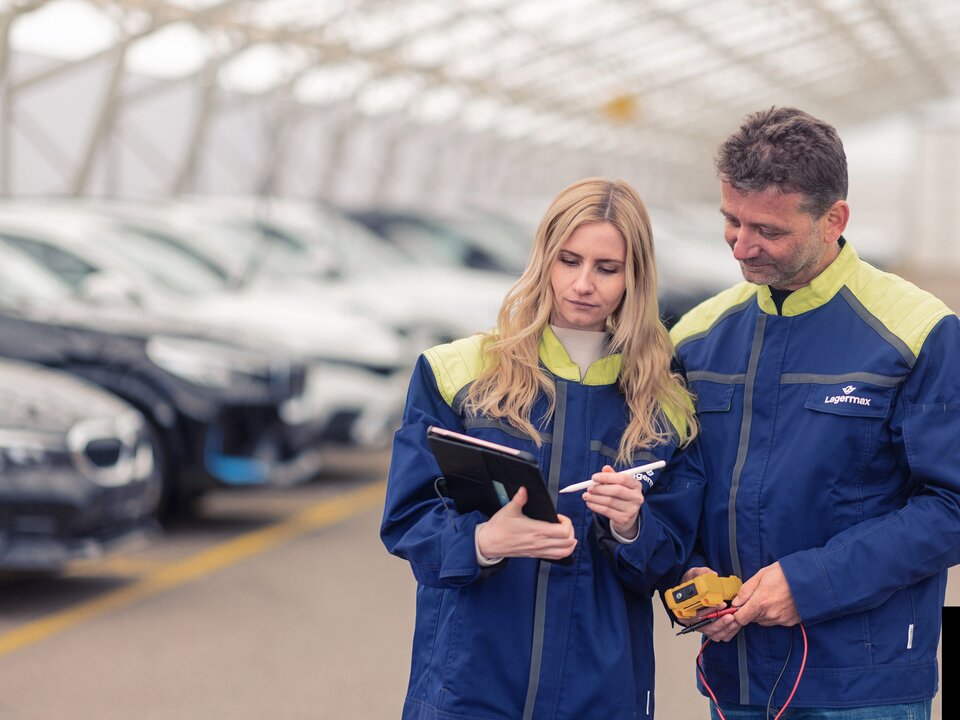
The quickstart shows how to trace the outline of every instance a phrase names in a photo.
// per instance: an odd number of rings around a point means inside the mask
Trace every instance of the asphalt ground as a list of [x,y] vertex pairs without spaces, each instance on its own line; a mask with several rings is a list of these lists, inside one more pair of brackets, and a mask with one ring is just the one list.
[[[362,720],[397,719],[406,686],[413,623],[415,583],[405,563],[387,555],[377,535],[388,454],[342,453],[332,456],[328,470],[310,484],[288,489],[212,493],[189,516],[179,521],[151,543],[98,560],[74,563],[62,576],[0,576],[0,719],[45,720],[56,718],[111,720],[358,718]],[[696,636],[675,637],[664,615],[659,612],[656,631],[658,718],[670,720],[700,720],[708,717],[706,701],[693,690]],[[952,572],[948,589],[948,604],[960,605],[960,579]],[[939,696],[934,704],[934,718],[941,718]]]

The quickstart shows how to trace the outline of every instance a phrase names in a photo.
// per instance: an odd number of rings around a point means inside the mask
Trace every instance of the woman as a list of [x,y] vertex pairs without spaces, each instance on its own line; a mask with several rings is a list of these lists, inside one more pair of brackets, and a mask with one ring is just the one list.
[[[412,719],[649,718],[653,712],[652,593],[673,583],[692,546],[704,486],[695,444],[678,453],[696,435],[690,399],[677,377],[670,372],[671,345],[658,316],[653,245],[648,215],[637,192],[624,182],[587,178],[559,193],[538,228],[530,264],[504,300],[495,331],[426,350],[413,373],[402,426],[395,437],[381,536],[389,551],[409,561],[419,584],[412,667],[403,717]],[[524,489],[492,516],[455,512],[434,492],[439,470],[426,442],[426,429],[433,424],[534,453],[560,513],[560,524],[535,521],[523,515]],[[613,472],[660,458],[669,466],[645,493],[640,479]],[[558,494],[558,488],[590,478],[598,483],[584,493]],[[545,562],[573,555],[570,565]]]

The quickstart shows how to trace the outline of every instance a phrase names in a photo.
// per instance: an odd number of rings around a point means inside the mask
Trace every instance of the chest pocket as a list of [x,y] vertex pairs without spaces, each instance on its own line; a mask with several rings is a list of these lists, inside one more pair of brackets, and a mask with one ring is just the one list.
[[849,417],[882,418],[888,415],[896,388],[857,381],[812,384],[804,404],[805,408],[819,412]]
[[691,387],[695,397],[695,406],[697,413],[727,412],[731,410],[732,400],[736,386],[732,384],[720,383],[698,380],[691,383]]

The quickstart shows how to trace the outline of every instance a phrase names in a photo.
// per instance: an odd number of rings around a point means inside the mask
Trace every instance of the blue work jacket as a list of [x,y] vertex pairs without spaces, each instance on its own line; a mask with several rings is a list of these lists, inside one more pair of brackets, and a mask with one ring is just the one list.
[[[548,326],[540,344],[540,360],[556,383],[556,407],[552,417],[541,425],[541,446],[497,418],[465,416],[458,410],[467,388],[484,364],[479,336],[430,349],[419,359],[410,386],[402,427],[395,436],[381,535],[388,550],[408,561],[418,582],[411,674],[402,717],[409,719],[504,720],[633,720],[654,715],[651,593],[656,589],[676,582],[694,542],[704,485],[695,443],[680,453],[672,441],[636,455],[634,465],[660,458],[669,462],[649,490],[641,510],[639,540],[629,545],[614,541],[607,521],[592,515],[578,493],[558,495],[557,488],[586,479],[613,461],[628,417],[617,383],[621,358],[612,354],[593,363],[583,377]],[[426,429],[433,424],[533,453],[559,512],[571,518],[578,541],[571,566],[511,557],[492,568],[481,568],[475,555],[475,527],[488,518],[477,512],[460,514],[445,506],[433,488],[439,469],[426,443]],[[532,417],[544,417],[547,401],[539,399]]]
[[[714,297],[688,313],[671,332],[684,371],[694,393],[701,426],[701,446],[708,483],[697,554],[690,562],[746,579],[777,560],[781,565],[810,640],[806,668],[792,704],[811,707],[849,707],[900,703],[932,698],[938,686],[936,657],[947,567],[958,562],[960,547],[960,325],[957,317],[932,295],[861,260],[848,242],[833,263],[809,285],[788,295],[779,314],[768,287],[744,283]],[[799,629],[750,625],[731,642],[709,646],[704,653],[705,677],[721,701],[765,706],[793,641],[791,660],[773,702],[783,704],[801,665],[802,643]]]

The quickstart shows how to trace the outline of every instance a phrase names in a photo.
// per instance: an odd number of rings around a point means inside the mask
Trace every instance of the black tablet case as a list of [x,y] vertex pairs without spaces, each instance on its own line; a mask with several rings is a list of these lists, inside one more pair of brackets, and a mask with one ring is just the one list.
[[524,514],[533,519],[559,523],[555,505],[549,494],[535,459],[531,454],[491,443],[485,445],[466,435],[431,426],[427,431],[428,441],[440,467],[447,495],[452,500],[461,514],[477,510],[490,517],[502,507],[493,482],[497,481],[503,484],[510,499],[522,485],[528,489],[528,499],[523,509]]

